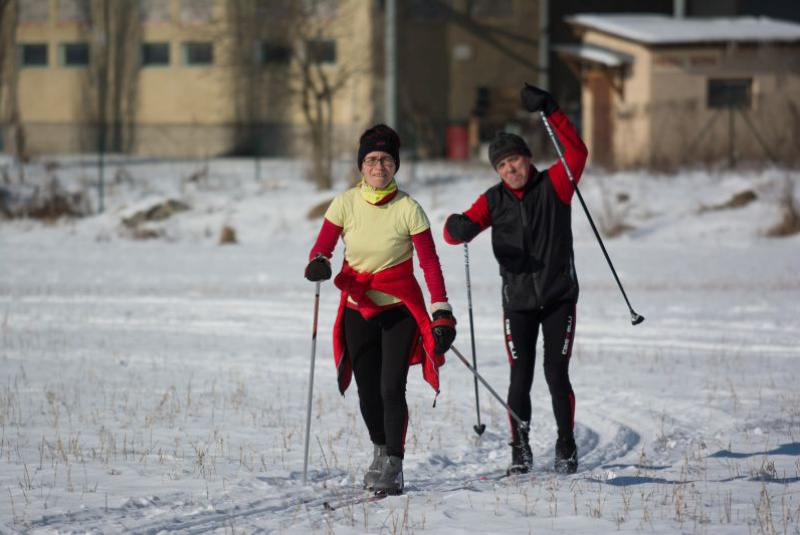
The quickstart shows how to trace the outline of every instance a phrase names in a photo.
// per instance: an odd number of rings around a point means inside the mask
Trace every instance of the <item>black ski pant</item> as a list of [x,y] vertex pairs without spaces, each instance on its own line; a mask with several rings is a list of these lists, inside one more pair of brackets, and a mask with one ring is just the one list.
[[406,386],[411,351],[419,335],[418,324],[404,305],[382,312],[368,321],[356,310],[346,308],[344,312],[345,341],[352,364],[359,397],[360,410],[373,444],[387,445],[387,454],[403,458],[405,438],[408,420],[408,412],[406,400]]
[[[540,310],[518,311],[504,310],[504,320],[505,342],[510,365],[510,382],[507,401],[510,408],[525,422],[531,422],[531,400],[530,393],[533,382],[538,334],[541,326],[543,336],[544,372],[551,396],[553,410],[559,434],[571,434],[574,427],[575,397],[569,377],[569,363],[573,346],[576,323],[576,299],[557,302]],[[520,443],[520,437],[517,421],[510,417],[513,443]]]

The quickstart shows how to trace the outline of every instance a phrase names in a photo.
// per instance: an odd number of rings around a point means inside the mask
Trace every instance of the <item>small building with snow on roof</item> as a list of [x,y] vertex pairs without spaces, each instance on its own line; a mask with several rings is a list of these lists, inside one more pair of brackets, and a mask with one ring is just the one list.
[[582,86],[582,128],[592,164],[610,168],[645,167],[663,169],[720,162],[763,161],[795,166],[800,161],[800,24],[765,18],[676,18],[664,15],[640,14],[579,14],[566,19],[582,40],[577,45],[557,45],[553,47],[579,78]]

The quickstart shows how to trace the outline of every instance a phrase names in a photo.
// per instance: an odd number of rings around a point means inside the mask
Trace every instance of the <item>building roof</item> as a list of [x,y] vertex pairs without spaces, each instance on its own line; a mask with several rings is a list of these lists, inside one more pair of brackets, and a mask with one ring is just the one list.
[[645,44],[656,45],[726,42],[800,42],[800,24],[764,17],[677,18],[665,15],[653,14],[598,14],[588,13],[565,17],[566,21],[575,26],[587,28]]
[[621,67],[625,65],[633,63],[633,56],[610,49],[591,44],[583,43],[579,44],[561,44],[553,45],[553,49],[560,53],[593,63],[595,63],[610,67]]

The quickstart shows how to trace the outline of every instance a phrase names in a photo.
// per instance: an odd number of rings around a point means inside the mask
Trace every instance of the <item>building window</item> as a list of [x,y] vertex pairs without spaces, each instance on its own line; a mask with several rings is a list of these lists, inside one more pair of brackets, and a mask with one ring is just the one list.
[[326,40],[318,39],[306,41],[306,49],[309,61],[322,64],[331,64],[336,62],[336,42],[333,40]]
[[261,43],[259,51],[259,63],[262,65],[277,65],[284,66],[289,64],[291,59],[291,49],[289,46],[282,43],[271,41],[265,41]]
[[194,66],[207,66],[213,64],[213,43],[209,42],[187,42],[183,44],[183,57],[185,65]]
[[738,108],[747,109],[751,108],[752,102],[752,79],[709,79],[707,86],[707,106],[709,109],[732,108]]
[[57,6],[58,8],[58,22],[88,22],[89,18],[89,0],[58,0]]
[[316,0],[315,2],[311,2],[309,6],[312,10],[313,16],[323,19],[331,19],[336,17],[338,5],[338,0]]
[[506,18],[513,17],[514,13],[513,4],[513,0],[471,0],[470,5],[470,15],[477,18]]
[[46,67],[48,64],[48,49],[47,44],[21,44],[19,47],[19,62],[22,67]]
[[170,11],[170,0],[139,0],[140,14],[140,20],[145,23],[162,22],[168,22],[171,20]]
[[214,0],[181,0],[180,5],[180,21],[187,23],[208,23],[213,21],[213,8]]
[[60,45],[60,54],[61,64],[66,67],[84,67],[89,65],[89,45],[86,43],[68,43]]
[[292,7],[286,0],[278,2],[274,0],[255,0],[254,13],[255,20],[260,23],[284,20],[290,19],[292,15]]
[[20,23],[38,23],[47,22],[49,19],[49,0],[26,0],[24,1],[18,0],[17,4],[18,14],[18,19]]
[[170,62],[169,43],[143,43],[141,47],[141,66],[168,66]]

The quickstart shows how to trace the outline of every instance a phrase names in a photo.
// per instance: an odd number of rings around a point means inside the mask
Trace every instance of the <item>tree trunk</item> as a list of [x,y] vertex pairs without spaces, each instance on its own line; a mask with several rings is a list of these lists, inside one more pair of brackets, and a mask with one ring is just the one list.
[[[19,71],[14,52],[16,46],[17,4],[12,0],[0,0],[0,104],[5,103],[5,110],[0,109],[0,124],[4,119],[8,121],[8,130],[13,147],[13,152],[19,164],[19,182],[24,182],[24,168],[23,163],[27,161],[25,128],[20,116],[18,95]],[[3,97],[2,90],[7,91],[7,96]]]

